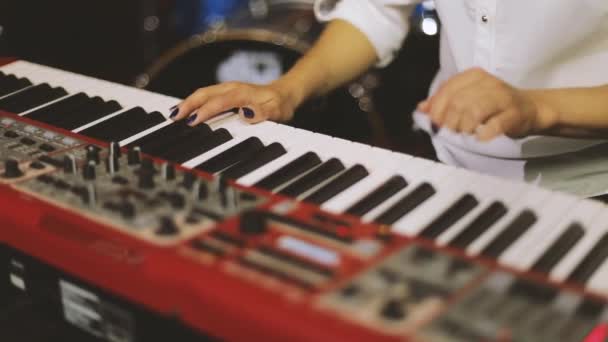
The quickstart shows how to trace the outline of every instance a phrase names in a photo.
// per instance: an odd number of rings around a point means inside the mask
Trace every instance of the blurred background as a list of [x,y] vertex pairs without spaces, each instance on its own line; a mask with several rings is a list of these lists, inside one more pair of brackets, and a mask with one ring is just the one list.
[[[185,97],[196,88],[228,80],[264,83],[271,81],[287,70],[317,37],[322,28],[314,19],[312,11],[313,0],[60,0],[49,1],[28,0],[1,0],[0,5],[0,56],[12,56],[99,78],[136,86],[179,97]],[[411,15],[411,32],[396,60],[384,70],[371,70],[360,80],[326,97],[306,105],[298,112],[292,125],[335,136],[367,143],[417,155],[427,155],[433,153],[425,137],[412,129],[411,113],[417,103],[426,96],[428,87],[438,67],[438,38],[440,27],[433,1],[425,1]]]
[[[323,27],[313,19],[312,0],[57,0],[50,1],[29,0],[1,0],[0,5],[0,56],[11,56],[71,71],[183,98],[197,88],[224,81],[235,80],[258,83],[268,83],[281,75],[299,58],[319,35]],[[426,97],[429,85],[438,67],[438,47],[440,24],[432,1],[426,1],[411,14],[411,31],[395,61],[383,70],[370,70],[360,79],[323,98],[311,102],[299,109],[291,125],[424,157],[432,157],[433,152],[426,136],[412,128],[411,114],[418,102]],[[53,320],[53,315],[45,312],[44,307],[28,299],[16,297],[0,307],[0,330],[19,341],[48,341],[71,340],[85,341],[85,337],[68,329],[64,322]]]

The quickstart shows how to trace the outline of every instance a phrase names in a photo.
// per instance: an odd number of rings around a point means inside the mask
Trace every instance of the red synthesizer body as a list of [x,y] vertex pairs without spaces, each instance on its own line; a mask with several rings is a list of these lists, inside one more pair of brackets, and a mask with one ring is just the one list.
[[194,341],[206,338],[232,340],[368,341],[606,341],[608,314],[607,294],[587,292],[581,285],[552,283],[544,274],[518,271],[498,264],[492,259],[468,256],[459,250],[437,246],[433,241],[409,238],[391,233],[389,227],[367,223],[354,216],[330,214],[313,205],[251,187],[244,187],[224,178],[167,164],[164,160],[141,154],[135,147],[122,148],[10,113],[0,112],[0,137],[9,131],[55,147],[49,152],[30,154],[28,147],[2,140],[5,162],[0,180],[0,245],[4,245],[3,267],[12,289],[47,298],[67,322],[105,341]]

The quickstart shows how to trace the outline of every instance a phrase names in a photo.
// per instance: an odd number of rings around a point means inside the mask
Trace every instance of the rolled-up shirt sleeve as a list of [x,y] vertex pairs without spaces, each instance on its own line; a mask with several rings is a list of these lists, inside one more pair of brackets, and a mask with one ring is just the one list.
[[390,63],[396,55],[400,48],[409,28],[409,16],[415,4],[422,0],[316,0],[314,8],[318,20],[325,22],[337,19],[345,20],[355,26],[367,37],[374,47],[379,59],[378,66],[382,67]]

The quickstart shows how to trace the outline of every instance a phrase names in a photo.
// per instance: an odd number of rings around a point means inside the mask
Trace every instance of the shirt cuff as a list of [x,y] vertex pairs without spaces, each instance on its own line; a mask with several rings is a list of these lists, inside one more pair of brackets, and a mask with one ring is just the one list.
[[375,50],[379,60],[376,66],[381,67],[388,65],[396,56],[409,29],[409,16],[416,1],[392,1],[388,0],[380,1],[358,0],[316,0],[314,7],[316,16],[319,21],[326,22],[336,19],[341,19],[350,23],[358,29],[369,39]]

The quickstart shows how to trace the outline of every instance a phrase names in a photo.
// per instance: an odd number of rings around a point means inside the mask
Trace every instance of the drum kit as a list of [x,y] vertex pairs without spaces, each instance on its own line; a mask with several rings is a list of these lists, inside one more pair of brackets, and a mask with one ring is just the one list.
[[[234,12],[208,26],[206,30],[188,37],[169,49],[136,78],[134,86],[178,97],[186,97],[196,89],[227,81],[238,81],[259,84],[267,84],[278,78],[292,66],[311,46],[322,31],[322,24],[315,19],[313,8],[314,0],[248,0]],[[392,99],[403,98],[402,89],[393,89],[396,85],[391,82],[389,90],[382,80],[390,76],[384,71],[372,69],[357,80],[321,98],[313,100],[299,108],[290,125],[346,139],[390,147],[391,143],[387,139],[385,115],[377,110],[384,107],[375,105],[376,99]],[[407,136],[412,129],[404,126],[398,135]],[[403,112],[404,117],[409,117],[411,112]],[[429,86],[421,83],[422,88]]]

